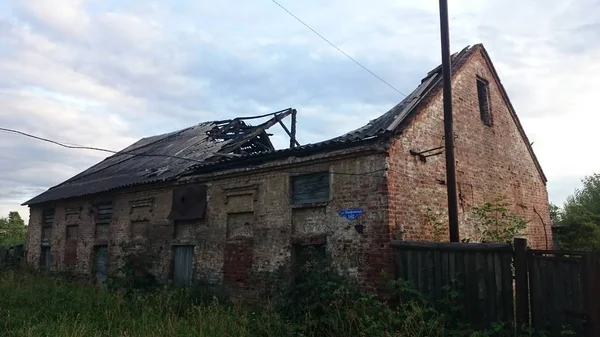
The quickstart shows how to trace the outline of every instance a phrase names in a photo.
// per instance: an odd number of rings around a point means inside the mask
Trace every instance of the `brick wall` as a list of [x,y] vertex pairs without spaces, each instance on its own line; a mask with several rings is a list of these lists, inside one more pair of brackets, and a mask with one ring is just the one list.
[[[224,283],[234,288],[249,289],[263,272],[285,271],[290,268],[292,242],[309,243],[316,237],[325,237],[328,253],[337,268],[365,283],[372,283],[374,275],[374,248],[379,249],[389,237],[387,230],[386,205],[385,153],[357,156],[333,161],[322,154],[314,157],[281,161],[261,172],[238,174],[222,174],[192,177],[183,183],[197,182],[206,184],[208,198],[205,219],[196,221],[176,222],[167,219],[171,207],[173,186],[109,194],[94,199],[81,199],[55,203],[56,211],[52,242],[53,267],[65,270],[66,225],[78,224],[76,271],[86,274],[92,273],[94,245],[108,245],[109,265],[114,268],[122,263],[120,243],[131,243],[133,252],[143,252],[145,259],[152,262],[151,272],[164,282],[172,276],[172,245],[194,245],[194,278],[214,283]],[[319,171],[330,171],[330,200],[319,204],[291,205],[290,176]],[[39,264],[41,228],[41,211],[45,205],[31,207],[28,247],[28,261],[35,266]],[[106,238],[96,237],[95,206],[100,201],[114,201],[114,211]],[[339,211],[345,208],[360,208],[365,212],[359,219],[351,221],[340,216]],[[67,217],[65,209],[80,211]]]
[[[473,219],[469,212],[474,205],[479,205],[503,194],[512,205],[514,210],[530,221],[527,232],[530,245],[539,248],[551,247],[551,238],[547,191],[545,185],[521,136],[499,89],[499,84],[494,78],[479,48],[453,77],[453,103],[457,184],[459,198],[460,238],[473,237]],[[446,207],[447,203],[445,180],[445,154],[429,157],[425,164],[416,157],[409,154],[410,150],[421,151],[443,146],[443,103],[440,91],[433,98],[419,107],[421,111],[408,127],[392,144],[389,157],[390,169],[389,193],[390,197],[390,224],[396,236],[408,240],[433,240],[433,229],[424,216],[427,206],[443,220],[447,219]],[[480,117],[476,80],[477,76],[489,81],[490,101],[493,123],[491,127],[484,125]]]
[[[51,242],[52,268],[67,269],[67,264],[72,263],[73,255],[76,255],[76,261],[70,269],[78,273],[89,274],[92,270],[92,266],[94,246],[103,245],[108,246],[109,256],[109,261],[114,262],[118,261],[121,254],[121,243],[140,243],[132,239],[131,226],[132,221],[148,221],[150,227],[144,240],[148,245],[159,252],[169,248],[172,226],[166,218],[169,210],[171,194],[169,188],[159,188],[147,191],[136,191],[125,194],[105,195],[93,198],[83,198],[70,201],[60,201],[54,204],[38,205],[30,207],[27,261],[33,266],[38,266],[41,250],[41,232],[42,210],[46,208],[55,208],[55,214]],[[109,225],[96,227],[96,221],[97,203],[106,201],[113,201],[113,215]],[[77,236],[67,240],[67,227],[77,225]],[[141,207],[131,207],[141,200],[147,202]],[[69,249],[75,249],[76,253],[69,254]],[[150,202],[149,197],[153,198]]]

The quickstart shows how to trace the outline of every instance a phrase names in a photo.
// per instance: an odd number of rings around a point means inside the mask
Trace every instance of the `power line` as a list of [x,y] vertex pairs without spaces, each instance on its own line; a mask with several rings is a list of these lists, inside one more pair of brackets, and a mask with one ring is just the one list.
[[276,0],[272,0],[273,2],[286,12],[293,17],[298,21],[305,26],[322,39],[340,52],[359,66],[372,75],[391,88],[400,94],[406,97],[407,95],[403,93],[388,82],[370,70],[365,66],[352,57],[323,36],[287,9],[283,6]]
[[[75,145],[70,145],[43,137],[33,135],[22,131],[0,127],[0,131],[16,134],[42,141],[51,143],[65,148],[98,151],[116,154],[126,154],[134,156],[165,157],[191,161],[199,163],[204,163],[204,161],[178,156],[141,153],[135,153],[131,151],[115,151],[107,149],[95,147]],[[372,171],[359,173],[343,172],[338,172],[330,171],[330,173],[336,175],[359,176],[369,176],[382,178],[383,176],[375,174],[377,173],[387,171],[387,169],[379,169]],[[293,172],[295,171],[275,170],[279,172],[291,174],[301,174],[307,172],[301,171]],[[96,173],[101,170],[106,169],[105,168],[92,172],[90,174]],[[115,164],[121,163],[119,162]]]
[[65,148],[74,149],[91,150],[110,153],[115,154],[125,154],[135,156],[162,157],[192,161],[200,163],[204,162],[199,160],[177,156],[157,154],[152,154],[138,153],[131,151],[115,151],[102,148],[85,146],[74,145],[70,145],[46,138],[37,136],[24,132],[12,129],[4,128],[0,127],[0,131],[17,134],[38,140],[51,143]]

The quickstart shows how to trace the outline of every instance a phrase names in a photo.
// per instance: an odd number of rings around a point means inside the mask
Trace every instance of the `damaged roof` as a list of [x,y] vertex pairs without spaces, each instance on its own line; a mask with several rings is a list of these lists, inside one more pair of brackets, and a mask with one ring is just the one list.
[[[243,159],[252,160],[250,159],[263,160],[265,156],[274,157],[279,157],[291,155],[295,155],[299,152],[316,152],[336,146],[341,147],[352,145],[363,141],[372,140],[384,135],[400,131],[406,126],[410,116],[420,102],[422,102],[435,89],[441,88],[442,81],[441,66],[440,65],[427,73],[417,88],[404,98],[401,102],[379,117],[370,121],[369,123],[359,128],[337,137],[320,142],[308,144],[298,147],[278,150],[271,153],[256,155],[252,154],[246,155],[241,158],[223,158],[217,163],[201,163],[190,168],[190,171],[198,172],[200,171],[219,170],[217,164],[221,164],[221,166],[236,165]],[[473,53],[475,46],[471,47],[467,46],[461,51],[452,55],[452,65],[453,71],[457,70],[468,58]]]
[[[274,149],[265,130],[277,123],[296,110],[288,109],[272,113],[272,119],[255,127],[246,124],[241,117],[233,120],[206,122],[176,132],[145,138],[83,172],[22,204],[29,205],[94,194],[125,187],[173,180],[181,176],[209,170],[216,170],[246,163],[246,160],[264,160],[325,150],[335,147],[343,147],[353,145],[402,131],[410,122],[418,105],[442,87],[441,65],[427,73],[417,88],[390,110],[364,126],[340,136],[320,142],[278,150]],[[461,51],[452,55],[452,71],[456,72],[479,47],[488,60],[491,70],[495,71],[483,46],[479,45],[468,46]],[[546,178],[504,90],[501,84],[500,86],[521,134],[544,182]]]
[[274,118],[257,126],[252,126],[239,119],[201,123],[175,132],[144,138],[75,176],[24,203],[28,205],[93,194],[124,187],[171,180],[195,165],[217,161],[221,158],[240,156],[244,154],[275,151],[265,130],[272,124],[273,119],[283,118],[293,112],[291,108],[274,113]]

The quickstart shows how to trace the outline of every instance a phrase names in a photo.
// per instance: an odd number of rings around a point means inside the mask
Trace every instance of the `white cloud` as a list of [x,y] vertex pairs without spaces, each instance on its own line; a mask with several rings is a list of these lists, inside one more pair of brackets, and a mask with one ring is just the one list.
[[46,28],[56,30],[62,34],[72,35],[83,38],[89,30],[90,23],[90,19],[85,8],[83,1],[77,0],[62,0],[58,1],[36,0],[21,0],[18,3],[25,14],[30,16],[42,23]]

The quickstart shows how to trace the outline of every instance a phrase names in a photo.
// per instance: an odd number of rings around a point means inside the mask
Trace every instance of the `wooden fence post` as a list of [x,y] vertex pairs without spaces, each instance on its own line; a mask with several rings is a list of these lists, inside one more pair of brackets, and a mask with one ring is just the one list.
[[584,257],[585,263],[582,269],[582,279],[583,287],[582,291],[584,295],[583,300],[584,310],[586,314],[586,323],[584,327],[585,336],[597,336],[600,332],[600,306],[599,302],[600,298],[600,292],[596,286],[600,280],[600,255],[597,253],[589,253]]
[[514,240],[515,260],[514,258],[515,274],[516,309],[516,324],[517,332],[521,333],[525,327],[529,327],[529,296],[528,277],[527,254],[527,239],[515,238]]

